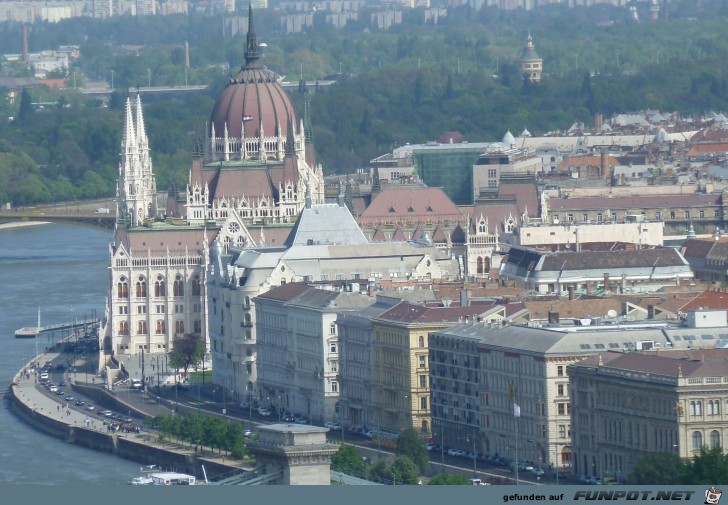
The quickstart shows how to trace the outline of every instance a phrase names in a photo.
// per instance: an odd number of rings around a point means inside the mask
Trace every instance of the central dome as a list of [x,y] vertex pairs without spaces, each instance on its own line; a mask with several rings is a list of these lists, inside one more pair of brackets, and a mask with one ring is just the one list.
[[260,55],[252,20],[252,7],[249,7],[249,24],[246,45],[245,57],[246,63],[219,95],[213,108],[210,123],[216,137],[222,137],[227,126],[227,137],[237,139],[244,138],[248,139],[266,136],[287,137],[289,127],[295,128],[297,124],[294,109],[287,94],[279,83],[279,75],[263,67],[259,62]]

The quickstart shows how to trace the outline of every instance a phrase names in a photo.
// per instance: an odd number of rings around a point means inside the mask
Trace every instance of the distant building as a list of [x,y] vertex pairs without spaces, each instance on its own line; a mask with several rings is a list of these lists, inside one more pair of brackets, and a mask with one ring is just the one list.
[[653,291],[665,285],[676,285],[693,279],[693,273],[684,257],[677,250],[670,248],[658,248],[614,251],[549,252],[523,247],[511,247],[501,267],[500,274],[502,278],[515,282],[517,286],[540,293],[556,293],[573,292],[590,294],[598,291],[623,293],[639,291]]
[[520,62],[521,73],[524,80],[530,81],[532,83],[536,83],[540,82],[543,68],[543,60],[536,52],[531,35],[529,34],[527,39],[527,43],[521,55]]
[[703,447],[725,449],[728,432],[728,416],[725,409],[728,404],[728,349],[705,348],[624,353],[607,350],[569,367],[568,371],[572,402],[572,446],[574,474],[599,478],[612,477],[621,482],[627,477],[641,457],[654,452],[669,452],[688,459],[698,455]]

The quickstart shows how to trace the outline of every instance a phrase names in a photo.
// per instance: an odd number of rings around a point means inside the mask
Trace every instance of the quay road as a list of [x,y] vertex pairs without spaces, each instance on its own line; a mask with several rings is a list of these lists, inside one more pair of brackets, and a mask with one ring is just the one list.
[[[173,442],[158,442],[155,434],[144,428],[138,433],[118,431],[112,434],[108,432],[107,424],[120,421],[103,416],[100,412],[107,409],[102,402],[94,402],[81,396],[72,386],[99,386],[102,380],[93,373],[88,373],[85,367],[93,365],[83,356],[74,358],[67,369],[64,364],[70,361],[65,353],[45,352],[35,359],[37,375],[31,372],[30,362],[13,377],[12,387],[15,397],[33,411],[66,425],[100,432],[117,438],[121,437],[133,440],[146,445],[188,456],[196,455],[200,461],[209,461],[230,468],[231,472],[251,471],[250,466],[231,458],[225,459],[224,455],[205,450],[201,453],[195,452],[194,447]],[[129,397],[135,401],[131,409],[143,412],[151,417],[162,414],[168,415],[172,412],[161,403],[138,393]],[[66,394],[60,396],[49,392],[41,385],[39,368],[47,362],[51,362],[51,372],[55,385],[63,378],[68,382],[64,389]],[[74,401],[65,401],[67,393],[85,400],[85,406],[76,406]],[[94,404],[95,408],[92,413],[85,409],[88,404]],[[143,421],[134,418],[133,425],[142,425]],[[63,372],[56,368],[59,364],[64,366]]]
[[[83,427],[106,433],[107,423],[116,421],[103,416],[100,411],[106,410],[106,406],[96,402],[94,412],[87,411],[86,406],[93,402],[80,395],[72,386],[100,386],[102,379],[95,375],[94,354],[75,355],[68,353],[48,353],[41,354],[35,361],[39,367],[48,361],[52,362],[51,381],[58,385],[64,378],[68,382],[64,392],[86,401],[86,405],[76,406],[73,401],[65,402],[66,395],[61,396],[48,392],[40,383],[36,375],[18,372],[13,382],[13,387],[18,398],[33,409],[44,415],[73,426]],[[213,415],[242,423],[243,427],[254,432],[259,425],[279,422],[273,417],[261,417],[253,408],[241,408],[237,403],[225,402],[213,385],[174,387],[174,378],[167,377],[167,385],[160,387],[148,386],[146,393],[132,389],[128,383],[115,386],[113,395],[118,403],[115,412],[121,410],[120,405],[126,405],[130,415],[137,412],[153,417],[159,415],[171,415],[175,412],[196,411],[204,415]],[[430,477],[442,472],[454,473],[469,477],[477,477],[487,481],[512,484],[516,481],[509,469],[481,460],[477,460],[477,471],[473,469],[472,459],[448,455],[434,449],[430,454],[430,467],[426,475]],[[369,462],[383,459],[391,462],[394,458],[394,452],[357,433],[346,431],[343,436],[346,443],[356,446]],[[133,438],[142,443],[187,454],[193,454],[193,449],[180,444],[158,443],[155,436],[145,429],[138,433],[126,433],[118,432],[112,436]],[[252,470],[248,466],[214,453],[207,453],[203,459],[212,461],[244,471]],[[519,474],[519,484],[556,483],[552,475],[539,479],[528,472]],[[335,442],[341,439],[341,433],[331,431],[330,438]],[[132,424],[143,425],[143,420],[136,418]],[[129,377],[137,375],[132,364]],[[55,367],[66,364],[61,372]],[[137,360],[127,360],[129,366]],[[571,483],[562,478],[561,483]]]

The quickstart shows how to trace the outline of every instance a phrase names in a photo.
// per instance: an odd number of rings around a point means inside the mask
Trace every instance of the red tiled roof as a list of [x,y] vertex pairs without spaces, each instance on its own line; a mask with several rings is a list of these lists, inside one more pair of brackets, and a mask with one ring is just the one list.
[[409,219],[419,222],[425,219],[436,220],[443,220],[448,219],[455,222],[463,220],[463,215],[457,207],[441,188],[432,188],[416,187],[398,188],[388,187],[375,197],[359,219],[360,224],[377,223],[383,221],[395,221],[403,219]]
[[501,183],[498,189],[498,199],[502,199],[510,197],[515,198],[519,215],[527,211],[529,217],[539,217],[539,202],[538,191],[535,183]]
[[466,307],[427,307],[420,305],[416,305],[406,302],[401,302],[392,308],[381,314],[378,319],[399,323],[412,324],[436,324],[440,323],[447,324],[452,324],[457,323],[460,318],[471,317],[485,312],[490,308],[479,305],[473,305]]
[[583,318],[591,316],[597,317],[601,317],[607,314],[611,309],[621,313],[621,304],[620,300],[609,298],[601,298],[597,299],[555,300],[548,301],[532,300],[524,300],[525,307],[530,309],[532,319],[546,319],[550,311],[558,313],[560,318]]
[[548,207],[550,211],[583,210],[608,210],[623,210],[656,208],[695,207],[718,206],[721,201],[721,194],[691,194],[687,195],[665,195],[643,196],[601,197],[565,198],[548,199]]
[[[117,234],[129,253],[135,256],[145,255],[149,253],[156,256],[169,254],[201,254],[203,250],[204,232],[203,228],[177,229],[170,227],[161,229],[134,228]],[[219,232],[215,230],[207,229],[208,242],[210,245]]]

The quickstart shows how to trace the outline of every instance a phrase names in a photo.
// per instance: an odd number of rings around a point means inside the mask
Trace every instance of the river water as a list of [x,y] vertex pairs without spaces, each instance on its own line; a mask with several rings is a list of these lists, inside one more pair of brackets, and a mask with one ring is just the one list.
[[[47,224],[18,228],[0,228],[0,336],[3,345],[0,354],[0,390],[7,390],[16,371],[35,355],[36,343],[35,339],[16,339],[13,332],[20,327],[36,325],[38,306],[41,311],[41,324],[46,325],[92,317],[95,313],[102,317],[108,283],[108,249],[111,238],[110,232],[82,226]],[[82,448],[44,434],[26,425],[4,406],[0,411],[0,484],[123,484],[139,474],[139,464],[111,455]],[[41,337],[37,343],[41,351],[47,342]]]

